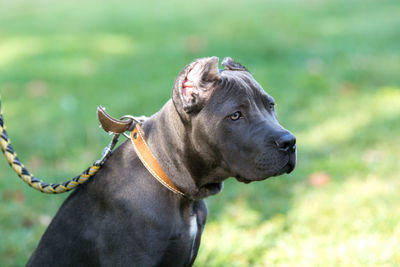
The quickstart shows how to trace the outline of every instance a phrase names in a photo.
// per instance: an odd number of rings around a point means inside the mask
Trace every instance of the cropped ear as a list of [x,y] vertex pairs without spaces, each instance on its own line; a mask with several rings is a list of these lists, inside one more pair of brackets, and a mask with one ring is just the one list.
[[226,68],[224,69],[231,70],[242,71],[246,71],[248,72],[247,68],[243,66],[239,63],[234,61],[232,58],[228,57],[227,57],[222,61],[222,65]]
[[218,63],[219,59],[216,57],[210,57],[208,58],[203,58],[196,60],[185,67],[185,68],[178,77],[175,82],[173,96],[173,100],[176,106],[180,106],[185,113],[194,113],[200,111],[208,101],[213,91],[219,84],[221,79],[220,78],[218,67]]

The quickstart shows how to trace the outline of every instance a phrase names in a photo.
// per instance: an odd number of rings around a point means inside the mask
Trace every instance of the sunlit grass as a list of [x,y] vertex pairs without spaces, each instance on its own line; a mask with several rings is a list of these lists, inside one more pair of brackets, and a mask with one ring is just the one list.
[[[287,214],[277,214],[267,220],[261,220],[261,214],[251,208],[251,204],[227,203],[224,209],[224,216],[217,221],[211,222],[208,226],[203,240],[208,244],[202,248],[197,266],[224,266],[228,261],[230,266],[354,266],[395,266],[400,263],[400,253],[398,249],[400,242],[400,209],[397,202],[398,188],[400,183],[390,184],[378,177],[371,175],[367,177],[350,177],[344,183],[328,185],[322,188],[311,189],[304,185],[300,185],[295,189],[297,197],[292,200],[293,205]],[[397,177],[386,177],[392,179]]]
[[[364,135],[363,128],[375,122],[383,119],[400,118],[400,88],[392,87],[386,87],[384,88],[379,88],[376,92],[360,93],[351,97],[335,97],[331,107],[322,111],[325,115],[326,119],[315,124],[311,131],[300,132],[298,135],[300,142],[308,147],[313,148],[320,147],[327,143],[332,144],[346,142],[357,134]],[[321,110],[314,109],[312,112],[321,112]]]
[[0,66],[6,66],[6,65],[24,57],[25,57],[37,54],[42,50],[42,45],[41,41],[37,38],[31,37],[16,37],[3,40],[0,44]]

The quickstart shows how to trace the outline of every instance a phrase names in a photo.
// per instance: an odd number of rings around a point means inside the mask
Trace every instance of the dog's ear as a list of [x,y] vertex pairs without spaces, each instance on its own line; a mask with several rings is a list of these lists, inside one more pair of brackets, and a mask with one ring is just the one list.
[[228,57],[227,57],[222,61],[222,65],[226,68],[225,69],[229,70],[242,71],[246,71],[248,72],[247,68],[243,66],[239,63],[234,61],[232,58]]
[[213,91],[219,84],[221,79],[220,78],[218,67],[218,63],[219,59],[216,57],[210,57],[208,58],[202,58],[194,61],[184,68],[184,69],[178,77],[175,82],[173,96],[173,100],[176,106],[180,106],[185,113],[192,113],[199,112],[207,102]]

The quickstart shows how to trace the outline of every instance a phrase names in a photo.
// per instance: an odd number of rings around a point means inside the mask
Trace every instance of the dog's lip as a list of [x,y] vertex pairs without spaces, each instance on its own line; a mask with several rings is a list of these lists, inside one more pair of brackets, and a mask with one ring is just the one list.
[[289,163],[290,164],[288,164],[284,167],[288,167],[288,170],[284,172],[287,174],[289,174],[294,170],[295,166]]
[[289,160],[285,167],[289,167],[289,169],[285,172],[288,174],[289,174],[295,169],[297,161],[297,150],[294,150],[293,152],[289,154]]

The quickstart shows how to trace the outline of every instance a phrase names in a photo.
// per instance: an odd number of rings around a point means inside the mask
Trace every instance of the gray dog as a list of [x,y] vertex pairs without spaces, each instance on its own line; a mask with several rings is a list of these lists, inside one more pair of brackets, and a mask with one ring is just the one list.
[[207,214],[207,208],[203,199],[221,191],[225,178],[234,177],[239,181],[247,183],[290,172],[294,169],[296,161],[295,137],[279,124],[274,108],[275,102],[255,80],[245,67],[227,57],[221,64],[226,68],[218,70],[218,57],[197,59],[184,68],[174,83],[172,97],[161,110],[144,122],[142,126],[148,146],[161,167],[173,183],[184,195],[176,194],[161,183],[145,168],[131,142],[127,140],[116,150],[99,171],[90,181],[74,191],[63,204],[49,226],[29,261],[27,266],[191,266],[196,258]]

